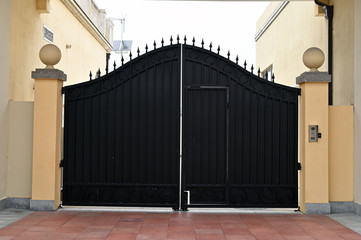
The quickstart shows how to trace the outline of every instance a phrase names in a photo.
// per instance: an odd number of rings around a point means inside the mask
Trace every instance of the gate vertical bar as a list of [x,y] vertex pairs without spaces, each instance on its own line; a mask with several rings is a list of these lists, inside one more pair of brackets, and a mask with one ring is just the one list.
[[182,204],[182,191],[183,187],[182,180],[182,154],[183,156],[182,149],[182,102],[183,86],[182,88],[183,80],[183,44],[180,44],[180,68],[180,110],[179,108],[180,114],[180,126],[179,130],[180,136],[180,142],[179,149],[180,147],[179,166],[179,200],[178,205],[179,203],[178,210],[181,210]]

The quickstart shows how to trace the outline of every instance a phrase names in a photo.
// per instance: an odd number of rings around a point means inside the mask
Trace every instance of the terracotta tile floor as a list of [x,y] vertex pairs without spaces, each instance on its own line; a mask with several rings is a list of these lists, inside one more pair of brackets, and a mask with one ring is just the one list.
[[36,212],[0,230],[0,240],[60,239],[64,240],[71,239],[93,239],[105,239],[110,240],[117,239],[124,240],[143,239],[160,240],[164,239],[175,240],[230,240],[279,239],[300,240],[323,239],[327,240],[340,239],[361,239],[361,236],[326,216],[322,215],[282,214],[247,214],[225,213],[200,213],[182,212],[160,213],[132,212],[99,212],[91,211],[87,212],[59,211],[55,212]]

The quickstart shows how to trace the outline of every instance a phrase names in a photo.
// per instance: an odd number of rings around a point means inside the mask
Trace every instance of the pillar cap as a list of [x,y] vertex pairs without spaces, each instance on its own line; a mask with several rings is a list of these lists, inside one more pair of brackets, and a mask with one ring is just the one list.
[[32,71],[32,75],[31,75],[33,79],[52,79],[66,81],[67,77],[67,75],[62,71],[58,69],[44,68],[46,69],[36,69],[36,71]]
[[307,82],[323,82],[327,83],[331,82],[331,74],[330,76],[327,72],[323,72],[313,71],[314,72],[309,71],[311,72],[306,72],[301,74],[300,76],[296,78],[296,83],[299,84]]
[[61,59],[61,52],[59,48],[56,45],[52,44],[46,44],[40,49],[39,53],[39,57],[42,62],[46,65],[45,69],[54,69],[54,65],[56,65]]

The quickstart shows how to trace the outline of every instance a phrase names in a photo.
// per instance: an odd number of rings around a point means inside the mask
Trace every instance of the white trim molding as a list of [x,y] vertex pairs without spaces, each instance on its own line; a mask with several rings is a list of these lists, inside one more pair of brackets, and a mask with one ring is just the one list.
[[273,22],[287,5],[290,2],[288,1],[284,1],[280,3],[279,4],[263,25],[258,31],[255,36],[255,41],[257,41],[263,34]]
[[61,0],[61,1],[70,11],[83,25],[106,50],[107,52],[111,52],[112,50],[112,46],[105,37],[94,24],[74,0]]

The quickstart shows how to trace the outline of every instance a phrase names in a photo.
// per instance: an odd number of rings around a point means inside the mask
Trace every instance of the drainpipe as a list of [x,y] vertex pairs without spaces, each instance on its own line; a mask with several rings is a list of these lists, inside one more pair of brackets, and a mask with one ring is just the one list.
[[331,81],[329,84],[329,105],[333,105],[333,23],[334,7],[326,4],[318,0],[314,0],[314,1],[317,5],[322,6],[325,16],[326,19],[328,19],[328,72],[331,76]]

